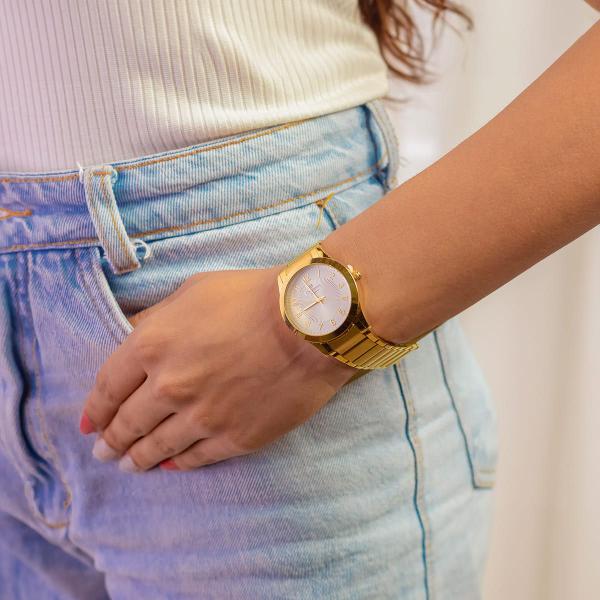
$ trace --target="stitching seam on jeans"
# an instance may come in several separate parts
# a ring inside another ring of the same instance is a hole
[[[7,177],[0,178],[0,183],[28,183],[51,182],[56,182],[65,181],[78,178],[78,173],[77,173],[58,176],[20,178],[19,179],[13,178],[5,178]]]
[[[120,328],[119,323],[110,317],[114,308],[104,293],[98,294],[97,289],[98,283],[95,277],[104,276],[100,273],[94,273],[95,268],[102,272],[102,266],[93,259],[82,259],[82,248],[76,248],[75,251],[78,265],[82,263],[85,265],[85,260],[92,260],[91,270],[86,268],[81,269],[81,281],[88,297],[92,299],[98,310],[97,315],[103,322],[105,326],[113,335],[114,340],[119,344],[123,341],[122,335],[127,335],[130,333]]]
[[[182,158],[199,153],[208,152],[230,146],[239,144],[245,141],[265,136],[271,135],[275,133],[298,125],[311,119],[309,118],[302,119],[283,124],[274,128],[263,131],[241,138],[227,141],[214,146],[199,148],[184,152],[155,159],[149,159],[140,163],[118,167],[114,167],[117,171],[124,170],[130,170],[149,165]]]
[[[373,112],[373,121],[378,129],[382,144],[382,156],[388,154],[386,133],[384,130],[383,120],[380,114],[379,107],[377,103],[374,101],[368,104]],[[383,186],[385,187],[386,191],[390,191],[391,187],[389,179],[390,165],[388,160],[387,171],[385,178],[380,178]],[[390,162],[391,160],[391,154],[390,156]]]
[[[481,469],[477,468],[473,459],[473,450],[469,442],[469,437],[464,426],[464,418],[459,410],[447,376],[446,361],[445,357],[446,353],[445,344],[437,329],[433,333],[444,382],[447,392],[450,396],[451,404],[456,416],[457,420],[464,442],[472,478],[473,486],[477,488],[490,489],[494,487],[494,481],[482,482],[479,476],[481,474],[495,475],[496,469]]]
[[[310,119],[307,118],[283,124],[267,130],[258,132],[244,137],[227,141],[213,146],[197,148],[193,150],[185,151],[181,151],[174,154],[129,165],[112,166],[117,171],[133,170],[145,166],[157,163],[180,159],[192,155],[212,151],[226,147],[239,144],[245,141],[273,134],[279,131],[287,129],[298,125]],[[12,178],[0,178],[0,183],[9,183],[54,182],[75,179],[79,177],[79,172],[61,176]],[[100,176],[106,173],[99,173]]]
[[[17,457],[13,458],[17,463],[15,466],[21,475],[23,487],[23,494],[34,517],[52,529],[60,529],[67,524],[63,522],[55,523],[48,522],[41,513],[36,503],[31,482],[23,471],[18,463]],[[17,319],[17,326],[16,331],[22,348],[26,347],[26,339],[23,324],[24,319]],[[17,299],[19,312],[24,312],[24,290],[20,284],[20,278],[17,278]],[[25,421],[25,425],[29,430],[31,438],[35,430],[31,416],[26,410],[22,411]],[[32,448],[32,452],[46,461],[50,462],[45,452],[47,448],[42,448],[42,453],[33,445],[33,441],[25,441]]]
[[[395,173],[391,170],[398,165],[393,165],[392,152],[399,153],[399,142],[396,132],[391,123],[389,116],[385,111],[385,107],[375,99],[370,105],[377,117],[376,122],[380,130],[386,151],[388,143],[394,147],[388,151],[390,156],[387,168],[387,173],[385,185],[390,192],[399,183]],[[386,133],[389,138],[386,138]],[[381,114],[383,111],[384,115]]]
[[[63,504],[64,509],[68,508],[72,500],[72,491],[65,479],[61,469],[58,454],[49,436],[47,424],[44,417],[41,403],[42,393],[42,381],[40,374],[36,340],[38,336],[32,336],[32,356],[34,380],[36,385],[35,410],[40,422],[42,435],[54,467],[65,490],[67,496]],[[31,263],[32,258],[30,253],[27,257],[27,264],[28,282],[33,269]],[[33,317],[31,309],[29,307],[29,317],[33,325]],[[61,524],[54,524],[55,527],[59,527],[64,526]]]
[[[316,199],[315,203],[320,209],[318,214],[317,221],[315,227],[318,229],[320,226],[324,212],[324,210],[328,203],[334,198],[335,192],[333,192],[322,198]],[[331,218],[328,214],[327,217]]]
[[[26,293],[22,283],[23,278],[16,276],[16,295],[17,305],[16,309],[18,313],[24,313],[26,309],[24,299]],[[27,347],[27,342],[23,323],[25,318],[20,318],[22,314],[18,314],[19,318],[15,318],[17,325],[17,334],[22,348]],[[29,428],[30,436],[31,439],[36,429],[33,424],[30,414],[25,409],[25,403],[31,394],[27,394],[24,398],[23,405],[20,407],[25,420],[25,425]],[[41,458],[49,462],[46,453],[48,451],[47,447],[43,447],[39,452],[32,439],[28,442],[34,453]],[[22,364],[22,368],[24,372],[22,377],[26,377],[26,364]],[[16,260],[15,271],[18,271],[21,265]]]
[[[40,512],[35,499],[31,480],[27,480],[19,467],[19,471],[23,476],[23,490],[25,498],[29,501],[29,506],[35,517],[46,525],[51,528],[61,528],[69,523],[64,522],[54,523],[49,522]],[[23,326],[23,320],[19,318],[17,321],[17,331],[23,347],[27,344]],[[36,430],[30,415],[24,409],[23,412],[25,420],[31,434]],[[30,441],[32,448],[36,455],[49,462],[45,454],[41,455]],[[18,291],[19,305],[24,292],[18,285]],[[47,452],[47,443],[45,449]]]
[[[338,221],[332,206],[332,203],[328,202],[327,204],[320,204],[318,199],[315,203],[321,208],[321,213],[327,217],[330,222],[331,226],[335,231],[340,225]],[[335,195],[331,194],[331,199],[333,199]]]
[[[63,475],[58,454],[50,438],[47,425],[42,408],[42,381],[40,374],[38,355],[36,349],[36,336],[32,341],[32,355],[34,371],[34,376],[36,383],[36,395],[35,410],[41,425],[41,431],[54,466],[65,489],[67,496],[63,504],[64,509],[68,508],[72,499],[72,492],[70,487],[66,481]],[[28,257],[28,264],[31,260],[31,254]],[[30,263],[28,266],[31,267]]]
[[[33,212],[29,209],[17,211],[10,209],[0,207],[0,220],[3,220],[14,217],[21,217],[30,216]]]
[[[406,421],[405,428],[406,437],[412,452],[414,461],[415,487],[413,497],[413,501],[422,536],[422,555],[424,571],[424,587],[426,600],[433,600],[433,590],[430,583],[431,579],[432,568],[429,557],[431,552],[430,543],[430,525],[426,510],[423,488],[422,474],[423,470],[423,460],[421,443],[415,428],[416,413],[414,405],[410,396],[410,385],[408,381],[408,375],[404,365],[401,361],[392,366],[399,386],[401,398],[404,405]],[[402,384],[399,368],[403,372],[405,385]],[[403,392],[405,386],[407,393]]]
[[[351,177],[323,187],[304,194],[258,207],[234,212],[221,217],[194,221],[186,224],[169,227],[155,229],[137,233],[135,237],[185,229],[193,226],[219,222],[235,217],[262,211],[279,206],[314,195],[321,193],[335,187],[352,181],[369,173],[378,168],[381,162],[387,157],[385,153],[381,159],[366,169]],[[34,244],[19,244],[6,247],[0,247],[0,251],[22,250],[52,246],[58,246],[99,241],[98,238],[82,238],[77,240],[73,240],[49,242],[42,242]]]
[[[180,225],[146,231],[139,235],[151,235],[153,234],[179,230],[198,225],[222,221],[231,218],[265,210],[289,203],[297,200],[315,195],[323,192],[339,185],[350,182],[363,176],[370,172],[379,165],[376,162],[375,164],[351,177],[323,187],[301,195],[259,207],[250,209],[240,210],[225,216],[212,219],[199,220],[184,225]]]
[[[465,448],[473,487],[490,489],[494,486],[494,482],[482,482],[479,477],[479,474],[487,474],[494,475],[496,470],[491,470],[477,469],[473,459],[473,452],[469,442],[469,437],[465,429],[464,423],[464,419],[458,408],[451,388],[448,380],[444,354],[441,347],[444,344],[439,336],[438,330],[434,330],[433,336],[440,365],[444,385],[449,396],[452,408],[455,414]]]

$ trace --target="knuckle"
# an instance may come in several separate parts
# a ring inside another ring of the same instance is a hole
[[[97,373],[95,379],[95,386],[99,394],[102,398],[103,403],[108,404],[111,408],[118,404],[118,400],[111,388],[110,379],[109,375],[106,369],[101,367]]]
[[[177,461],[177,465],[179,470],[189,470],[197,468],[197,464],[192,464],[193,460],[188,457],[189,458],[178,458]]]
[[[155,447],[162,456],[170,457],[175,455],[178,451],[174,444],[173,444],[168,441],[161,438],[154,438],[152,441]]]
[[[144,330],[139,329],[138,334],[134,340],[134,348],[136,356],[144,363],[154,363],[164,352],[164,344],[160,335],[156,333],[147,325]]]
[[[152,466],[149,461],[144,458],[143,454],[134,448],[129,448],[128,453],[131,459],[136,467],[141,470],[147,470]]]
[[[103,366],[97,372],[95,378],[95,386],[97,390],[100,394],[104,394],[106,392],[108,385],[108,379],[107,374]]]
[[[244,454],[252,452],[258,449],[260,445],[258,438],[247,433],[249,432],[242,431],[236,432],[235,431],[227,434],[226,439],[233,452]]]
[[[118,452],[122,452],[125,448],[123,443],[118,437],[114,430],[112,428],[108,428],[103,432],[102,436],[104,440],[108,446]]]
[[[118,411],[117,416],[120,422],[120,426],[126,433],[132,437],[136,438],[142,437],[146,433],[144,429],[141,425],[138,418],[123,411]]]
[[[209,464],[220,460],[211,453],[207,453],[207,451],[200,445],[198,448],[192,449],[190,459],[194,466]]]
[[[222,426],[219,420],[214,413],[203,410],[204,411],[197,411],[192,414],[192,422],[195,428],[203,435],[212,436],[221,430]]]
[[[172,377],[168,376],[164,376],[160,377],[157,377],[152,384],[152,395],[157,400],[169,399],[170,400],[179,400],[187,398],[187,395],[184,386],[178,381]]]

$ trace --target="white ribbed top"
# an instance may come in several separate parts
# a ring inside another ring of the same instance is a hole
[[[85,0],[0,0],[0,171],[36,171],[66,169],[120,160],[178,148],[234,133],[344,109],[388,93],[388,73],[373,32],[361,21],[357,0]]]

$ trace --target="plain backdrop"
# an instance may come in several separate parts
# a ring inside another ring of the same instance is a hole
[[[499,420],[500,450],[491,545],[485,581],[485,600],[597,600],[600,596],[600,381],[597,345],[600,341],[600,233],[598,227],[541,262],[459,315],[493,391]],[[596,21],[599,15],[581,0],[471,0],[466,3],[475,19],[475,31],[458,36],[447,30],[431,57],[438,76],[436,84],[418,88],[392,79],[392,93],[409,99],[401,108],[386,102],[398,133],[404,163],[398,174],[401,182],[427,166],[497,114]],[[587,93],[583,88],[572,93]]]

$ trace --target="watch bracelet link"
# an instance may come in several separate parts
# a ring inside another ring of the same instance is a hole
[[[389,367],[411,351],[419,347],[417,342],[438,327],[437,326],[408,342],[400,346],[387,343],[381,338],[373,334],[368,326],[361,330],[354,325],[347,332],[338,338],[315,345],[318,350],[356,369],[356,373],[348,381],[352,381],[376,369]],[[345,352],[345,356],[340,353]]]
[[[354,323],[346,332],[337,338],[316,345],[320,351],[358,369],[368,370],[387,367],[396,362],[405,355],[418,347],[416,339],[402,345],[395,345],[387,342],[372,332],[369,326],[365,324],[364,328],[360,328]]]

